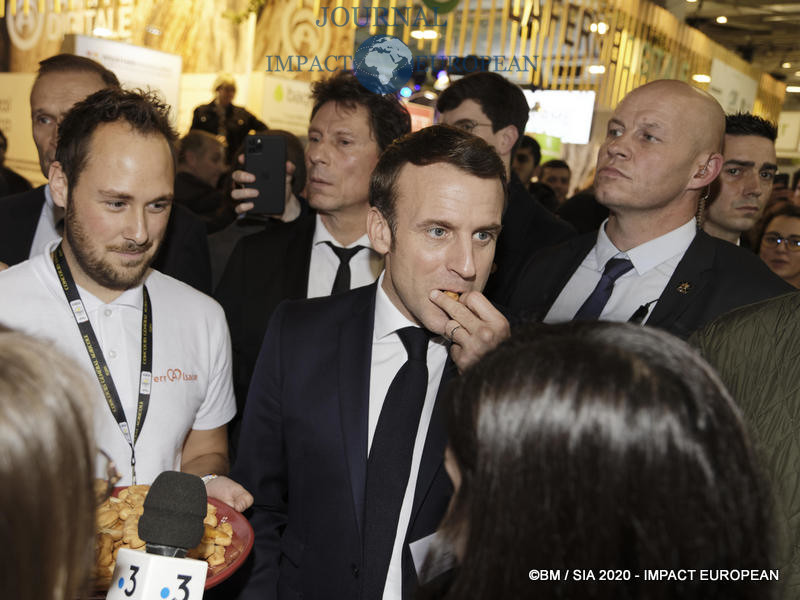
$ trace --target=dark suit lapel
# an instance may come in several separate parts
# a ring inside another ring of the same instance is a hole
[[[412,510],[408,531],[412,530],[413,524],[431,485],[438,471],[443,468],[443,458],[447,440],[444,405],[447,390],[449,382],[458,375],[456,365],[448,355],[438,390],[433,412],[427,434],[416,485]]]
[[[703,291],[709,282],[715,258],[716,249],[710,237],[700,229],[677,266],[646,324],[652,326],[664,328],[675,329],[674,325],[685,311],[696,301],[703,301]]]
[[[297,225],[297,233],[289,243],[287,249],[286,257],[279,257],[279,260],[286,260],[290,262],[284,272],[285,279],[283,288],[287,294],[287,298],[296,299],[302,299],[307,297],[310,263],[315,225],[316,217],[313,213],[303,218]]]
[[[375,283],[361,291],[351,316],[342,325],[339,343],[340,352],[339,361],[339,395],[341,419],[345,449],[353,495],[356,518],[360,532],[363,526],[365,486],[368,449],[367,448],[371,358],[376,286]]]

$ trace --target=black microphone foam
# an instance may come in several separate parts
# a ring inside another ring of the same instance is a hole
[[[144,501],[143,510],[138,526],[138,536],[149,545],[155,545],[186,549],[194,548],[200,543],[204,532],[204,520],[207,509],[207,496],[205,486],[201,478],[190,474],[173,471],[165,471],[155,479]]]

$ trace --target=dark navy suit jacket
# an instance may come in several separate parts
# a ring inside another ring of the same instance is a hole
[[[771,271],[756,255],[731,243],[711,236],[700,229],[675,270],[646,323],[660,328],[685,339],[693,332],[719,316],[738,307],[792,291],[792,287]],[[540,320],[544,318],[560,293],[597,241],[597,232],[577,237],[565,243],[543,251],[532,258],[524,268],[509,306],[510,310],[525,320]]]
[[[370,374],[376,283],[336,296],[282,303],[273,314],[256,367],[246,405],[238,456],[232,476],[254,494],[255,501],[251,519],[256,535],[253,570],[241,599],[265,600],[291,598],[348,600],[359,598],[367,450]],[[453,490],[443,464],[446,437],[442,414],[442,390],[456,368],[448,358],[425,444],[404,551],[404,598],[411,598],[415,584],[413,571],[406,568],[410,559],[408,544],[436,531]]]

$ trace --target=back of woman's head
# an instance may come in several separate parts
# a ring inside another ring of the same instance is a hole
[[[623,599],[628,598],[764,598],[763,589],[751,584],[699,582],[699,569],[765,569],[771,564],[765,496],[744,429],[727,392],[708,365],[684,343],[666,334],[637,327],[607,323],[574,323],[552,327],[542,326],[510,339],[467,372],[453,387],[448,406],[449,445],[461,472],[461,484],[442,528],[448,540],[461,548],[462,561],[452,598],[538,597]],[[619,584],[603,581],[576,583],[528,581],[529,569],[565,570],[590,569],[599,578],[601,569],[630,569],[632,580]],[[644,581],[644,569],[698,569],[695,581],[663,583]]]
[[[95,497],[92,489],[94,452],[91,430],[89,395],[76,366],[49,345],[22,334],[0,330],[0,548],[0,597],[28,600],[73,600],[85,591],[86,577],[93,555]]]

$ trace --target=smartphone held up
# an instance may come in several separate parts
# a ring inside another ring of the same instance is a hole
[[[283,213],[285,209],[286,163],[286,139],[279,135],[261,134],[257,135],[248,135],[245,141],[245,170],[255,176],[255,182],[247,186],[258,189],[259,193],[257,197],[252,200],[255,205],[252,212],[263,214],[278,215]]]

